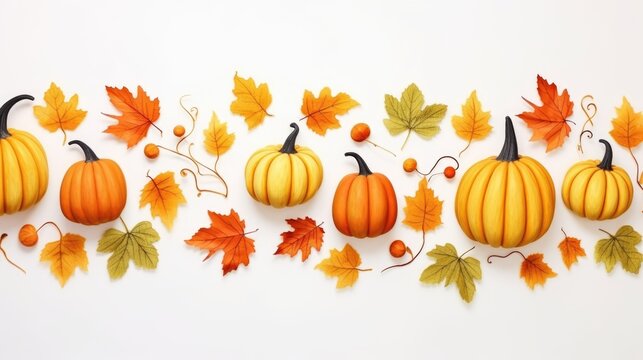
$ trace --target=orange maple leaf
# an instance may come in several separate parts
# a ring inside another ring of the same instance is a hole
[[[533,112],[524,112],[516,116],[524,120],[533,133],[530,140],[545,140],[547,143],[547,152],[561,146],[570,133],[571,129],[567,123],[567,118],[573,114],[573,102],[571,102],[567,89],[563,90],[562,95],[558,94],[556,83],[549,83],[539,75],[537,77],[537,87],[539,95],[543,105],[539,106],[522,97],[533,108]]]
[[[521,265],[520,275],[525,281],[529,287],[533,290],[536,285],[544,285],[548,278],[552,278],[558,275],[543,261],[544,256],[540,253],[534,253],[525,258]]]
[[[567,268],[570,269],[572,264],[579,261],[577,257],[586,256],[585,250],[581,246],[581,242],[579,239],[572,237],[568,237],[564,231],[565,238],[559,243],[558,247],[561,253],[563,261]]]
[[[360,105],[347,94],[342,92],[333,97],[330,88],[324,87],[321,91],[318,98],[315,98],[314,94],[308,90],[305,91],[301,108],[301,112],[306,116],[299,120],[307,119],[306,123],[309,128],[316,133],[323,136],[328,129],[335,129],[341,126],[336,116],[345,114],[354,107]]]
[[[319,252],[323,242],[324,229],[320,226],[324,223],[316,224],[315,220],[308,217],[305,218],[289,219],[285,221],[295,230],[281,233],[281,236],[283,240],[278,246],[278,248],[274,254],[289,255],[292,257],[296,256],[297,252],[301,251],[302,258],[302,262],[306,261],[311,252],[311,248],[315,248]]]
[[[184,241],[189,245],[202,249],[208,250],[208,254],[203,261],[207,260],[219,250],[223,250],[224,254],[222,262],[223,275],[238,268],[240,264],[247,266],[249,263],[249,255],[255,252],[254,241],[245,235],[258,231],[245,232],[245,221],[240,219],[238,214],[232,208],[229,215],[222,215],[208,210],[208,214],[211,220],[211,226],[208,228],[201,228],[193,235],[191,239]]]
[[[409,196],[405,196],[407,206],[404,208],[405,216],[403,223],[418,231],[426,232],[434,229],[443,222],[441,220],[442,206],[443,202],[436,197],[432,189],[428,187],[428,182],[425,176],[420,181],[416,193],[414,197]]]
[[[75,271],[76,267],[87,272],[88,262],[87,254],[84,248],[85,238],[77,234],[67,233],[58,240],[46,244],[40,255],[40,261],[45,262],[49,261],[51,263],[50,268],[51,272],[58,280],[62,288]]]
[[[148,135],[147,134],[149,127],[153,126],[162,133],[161,129],[157,127],[154,123],[160,116],[160,107],[158,98],[151,100],[141,86],[138,86],[136,99],[132,94],[127,87],[119,88],[106,86],[106,90],[111,102],[115,108],[123,113],[119,115],[102,114],[117,120],[119,124],[111,125],[103,132],[110,133],[126,141],[129,148],[135,145]]]

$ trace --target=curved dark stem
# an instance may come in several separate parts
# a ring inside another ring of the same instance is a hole
[[[289,125],[294,129],[291,133],[287,138],[284,143],[282,147],[279,151],[282,153],[293,154],[298,153],[295,149],[295,144],[297,136],[299,132],[299,126],[295,123],[294,122]]]
[[[347,152],[343,155],[353,157],[357,161],[359,168],[359,175],[363,175],[367,176],[372,174],[372,172],[369,168],[366,163],[361,156],[354,152]]]
[[[598,165],[600,169],[609,171],[613,170],[612,164],[612,160],[613,156],[612,148],[609,142],[603,139],[601,139],[598,141],[605,145],[605,151],[604,156],[602,160]]]
[[[461,259],[468,253],[475,249],[475,246],[472,247],[460,255],[459,258]]]
[[[452,159],[456,164],[455,170],[459,169],[459,163],[457,159],[452,156],[443,156],[436,160],[436,161],[433,166],[428,173],[423,173],[416,169],[417,170],[415,171],[424,176],[427,176],[431,174],[432,172],[436,167],[440,161],[446,158]],[[437,175],[439,174],[435,174],[433,175]]]
[[[506,116],[505,129],[505,139],[503,147],[501,151],[496,160],[503,161],[514,161],[519,159],[517,144],[515,133],[511,118],[508,116]]]
[[[399,267],[403,267],[408,265],[412,263],[419,255],[423,250],[424,246],[425,246],[426,232],[423,231],[422,239],[422,243],[420,249],[414,254],[410,260],[404,263],[389,266],[389,267],[384,268],[381,272],[382,273],[390,269]]]
[[[491,258],[506,258],[516,253],[520,254],[523,258],[525,261],[526,259],[526,257],[520,251],[516,250],[513,251],[503,256],[499,255],[492,255],[488,256],[487,261],[487,263],[491,264]]]
[[[89,162],[98,161],[99,159],[90,147],[83,142],[79,140],[73,140],[68,143],[68,145],[76,145],[80,146],[84,154],[85,158],[85,162]]]
[[[1,251],[7,261],[12,265],[23,272],[25,275],[26,273],[26,271],[21,267],[15,263],[11,260],[9,258],[5,251],[2,247],[1,245],[3,240],[7,237],[7,234],[6,233],[2,233],[4,234],[0,235],[0,253]]]
[[[565,237],[566,239],[568,236],[562,227],[561,226],[561,230]]]
[[[639,182],[640,178],[640,171],[639,164],[637,160],[632,151],[631,147],[628,147],[629,152],[634,161],[636,165],[636,175],[634,181],[638,184],[639,188],[643,190],[643,185]]]
[[[57,224],[52,221],[48,221],[44,223],[39,227],[37,228],[36,232],[38,233],[43,227],[47,225],[51,225],[55,227],[59,235],[60,239],[62,239],[63,235],[63,234],[60,228]]]
[[[593,132],[590,130],[584,130],[580,133],[579,138],[579,143],[577,147],[580,152],[583,153],[582,140],[584,134],[587,133],[587,138],[589,139],[593,138]]]
[[[24,100],[29,100],[33,101],[34,97],[30,95],[22,94],[24,95],[19,95],[12,98],[5,103],[0,109],[0,140],[12,136],[8,131],[7,125],[8,115],[11,108],[18,102]]]
[[[598,230],[606,234],[611,238],[614,239],[615,237],[615,236],[605,230],[599,228]]]

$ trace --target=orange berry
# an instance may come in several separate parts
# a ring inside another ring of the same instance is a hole
[[[37,229],[31,224],[25,224],[20,228],[18,237],[20,242],[23,246],[30,247],[34,246],[38,242],[38,238]]]
[[[160,152],[160,151],[157,145],[150,143],[144,147],[144,153],[146,157],[150,159],[154,159],[158,157]]]
[[[186,130],[185,130],[184,126],[180,125],[176,125],[173,130],[173,134],[177,137],[182,137],[185,133]]]
[[[357,123],[359,124],[355,124],[351,130],[351,137],[354,141],[358,142],[362,142],[368,139],[371,131],[369,125],[365,123]]]
[[[402,240],[395,240],[390,244],[389,251],[392,257],[399,258],[403,256],[404,256],[407,251],[407,248],[405,244]]]
[[[455,176],[456,172],[455,168],[449,166],[445,168],[444,172],[444,176],[449,179],[453,178]]]
[[[415,171],[417,168],[417,161],[413,158],[407,158],[403,163],[403,170],[409,173]]]

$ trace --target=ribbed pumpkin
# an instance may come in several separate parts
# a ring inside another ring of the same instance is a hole
[[[348,152],[344,155],[355,158],[359,167],[359,172],[345,175],[338,185],[334,197],[332,211],[334,224],[339,231],[345,235],[359,238],[370,237],[376,237],[386,233],[392,229],[397,217],[397,203],[395,191],[389,179],[383,174],[371,172],[364,160],[357,154],[353,152]]]
[[[127,194],[125,178],[118,164],[110,159],[99,159],[88,145],[78,140],[73,140],[68,145],[79,145],[85,154],[85,161],[79,161],[73,164],[67,171],[62,182],[60,192],[60,203],[61,209],[66,218],[73,222],[89,225],[96,225],[112,221],[119,217],[126,203]]]
[[[304,203],[314,196],[321,184],[323,177],[323,169],[321,161],[315,153],[309,148],[295,144],[299,129],[297,124],[291,122],[290,126],[294,129],[282,145],[270,145],[258,150],[249,159],[245,168],[245,178],[247,190],[251,197],[264,204],[279,208],[298,205]]]
[[[555,206],[555,190],[551,177],[546,169],[537,161],[527,156],[519,155],[513,126],[510,118],[506,116],[504,145],[498,157],[490,157],[475,164],[465,172],[457,190],[455,204],[456,217],[461,228],[468,237],[476,241],[496,247],[512,248],[525,245],[535,241],[545,234],[552,222]]]
[[[27,132],[14,129],[7,129],[8,112],[18,102],[25,99],[34,100],[31,95],[19,95],[6,102],[0,109],[0,215],[9,214],[27,209],[40,201],[46,192],[48,184],[48,166],[46,154],[41,144],[34,136]]]
[[[568,208],[578,215],[593,220],[603,220],[616,218],[625,212],[632,203],[633,195],[633,187],[628,175],[622,168],[612,165],[612,147],[605,139],[598,140],[605,145],[605,152],[602,161],[594,160],[581,161],[573,165],[566,173],[562,187],[562,193],[563,201]]]

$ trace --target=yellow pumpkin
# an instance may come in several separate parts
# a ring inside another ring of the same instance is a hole
[[[633,187],[628,175],[622,168],[612,165],[612,147],[605,139],[598,140],[605,145],[605,152],[602,161],[594,160],[581,161],[573,165],[566,173],[562,187],[562,196],[564,205],[578,215],[593,220],[603,220],[616,218],[625,212],[631,204],[633,199]]]
[[[7,129],[8,114],[13,105],[22,100],[35,100],[31,95],[19,95],[6,102],[0,109],[0,215],[9,214],[27,209],[37,203],[45,195],[48,185],[48,164],[45,152],[41,144],[34,136],[27,132],[14,129]]]
[[[289,125],[294,129],[282,145],[273,145],[267,146],[255,152],[249,159],[245,168],[245,178],[247,190],[251,197],[264,204],[279,208],[298,205],[304,203],[314,196],[321,184],[323,177],[323,169],[321,161],[313,151],[306,147],[295,145],[296,138],[299,132],[298,124],[292,123]]]
[[[476,241],[496,247],[508,248],[522,246],[535,241],[547,232],[552,222],[555,206],[555,191],[552,179],[547,170],[537,161],[530,157],[519,155],[513,126],[510,118],[506,117],[504,146],[499,156],[485,159],[475,164],[465,172],[458,187],[455,204],[456,217],[461,228],[468,237]]]

